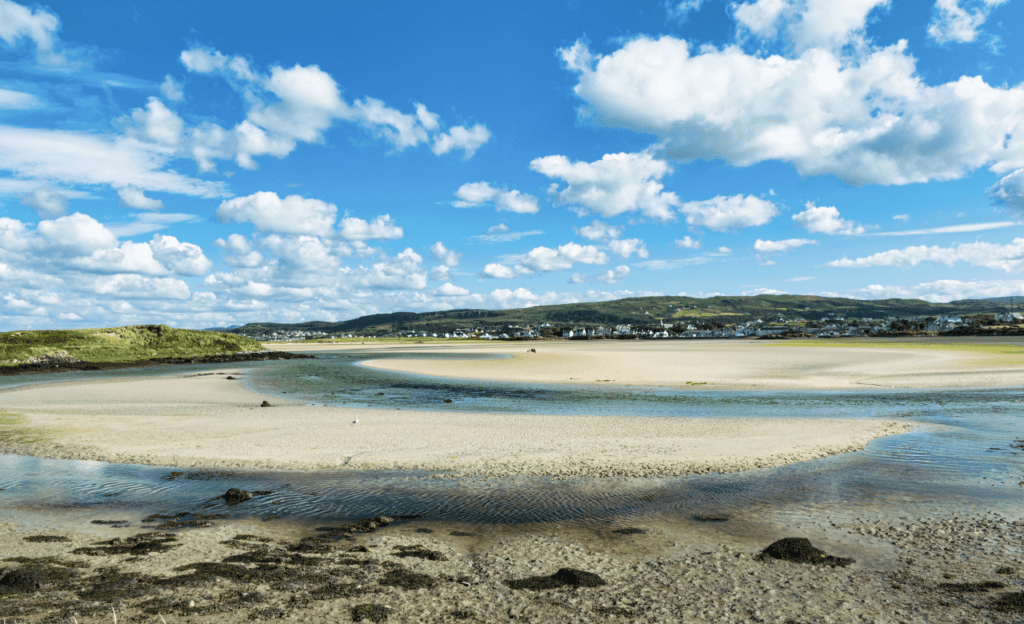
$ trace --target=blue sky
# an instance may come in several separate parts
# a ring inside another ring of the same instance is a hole
[[[600,2],[295,3],[259,2],[176,3],[60,2],[39,5],[0,0],[0,330],[160,322],[183,327],[209,327],[260,321],[342,320],[379,312],[518,307],[661,294],[698,296],[779,293],[940,301],[1024,294],[1024,63],[1024,0],[800,0]]]

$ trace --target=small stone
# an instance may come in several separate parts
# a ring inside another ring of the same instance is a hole
[[[230,488],[222,497],[229,504],[238,504],[252,498],[253,494],[247,491],[234,488]]]

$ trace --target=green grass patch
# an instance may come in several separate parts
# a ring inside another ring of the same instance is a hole
[[[75,358],[91,362],[130,362],[157,358],[192,357],[243,351],[259,351],[263,348],[259,342],[239,335],[208,331],[176,329],[163,325],[138,325],[123,327],[75,330],[51,330],[0,332],[0,366],[23,363],[31,357],[48,354],[60,350],[66,351]]]
[[[52,437],[44,428],[24,426],[28,420],[24,416],[0,410],[0,443],[28,444],[48,441]]]

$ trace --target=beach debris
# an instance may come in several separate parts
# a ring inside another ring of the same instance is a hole
[[[535,353],[537,352],[535,348],[532,348],[527,351],[527,352],[531,353]]]
[[[1024,613],[1024,592],[1016,592],[1012,593],[1005,593],[992,602],[991,608],[997,611],[1015,613]]]
[[[271,407],[271,405],[268,401],[264,400],[261,404],[260,407]]]
[[[993,581],[986,581],[982,582],[941,583],[938,587],[945,590],[960,593],[967,593],[986,592],[992,589],[1002,589],[1006,587],[1004,583]]]
[[[819,565],[828,565],[832,567],[845,567],[853,563],[854,559],[831,556],[819,549],[815,548],[807,538],[787,537],[774,542],[762,551],[760,556],[761,560],[768,558],[806,564]]]
[[[358,424],[360,420],[356,419],[352,421],[352,424]]]
[[[225,378],[227,380],[235,380],[238,378],[235,378],[235,377],[230,375]]]
[[[580,587],[595,587],[607,584],[598,574],[571,568],[562,568],[552,575],[531,577],[523,579],[511,579],[504,582],[512,589],[521,589],[540,590],[553,589],[565,586]]]
[[[250,499],[254,496],[251,492],[234,488],[230,488],[226,493],[221,496],[227,504],[238,504]]]
[[[360,622],[365,619],[371,622],[378,623],[386,621],[391,609],[385,605],[371,604],[360,604],[351,608],[351,617],[354,622]]]
[[[728,516],[722,515],[695,515],[694,520],[701,522],[725,522],[729,520]]]
[[[91,547],[85,547],[74,549],[73,554],[93,556],[105,556],[127,554],[137,556],[157,552],[165,552],[177,546],[171,543],[177,541],[177,537],[172,534],[162,533],[147,533],[124,538],[116,538],[109,540],[97,542]]]
[[[411,557],[434,561],[448,561],[448,558],[443,554],[437,551],[433,551],[425,548],[419,545],[413,545],[409,546],[396,546],[392,555],[398,557],[407,558]]]
[[[454,401],[450,398],[446,398],[442,401],[445,403],[451,403]]]
[[[429,575],[410,572],[403,568],[396,568],[383,575],[378,582],[382,585],[397,587],[403,589],[412,589],[431,588],[436,584],[436,580]]]
[[[473,611],[466,609],[458,609],[449,612],[448,614],[453,618],[457,620],[469,619],[475,617],[475,613]]]

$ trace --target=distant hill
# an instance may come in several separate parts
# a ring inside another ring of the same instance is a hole
[[[671,296],[630,298],[604,302],[566,304],[506,310],[463,309],[422,313],[404,312],[370,315],[342,322],[313,321],[290,324],[265,322],[251,323],[226,330],[232,333],[252,335],[286,331],[318,331],[330,334],[406,330],[442,332],[477,326],[492,327],[511,325],[536,326],[546,323],[556,326],[589,325],[656,325],[663,321],[667,323],[702,321],[733,323],[759,318],[769,321],[782,317],[788,319],[799,317],[809,320],[819,320],[831,313],[849,318],[873,318],[992,313],[1008,311],[1009,298],[994,300],[965,300],[946,303],[932,303],[915,299],[860,300],[802,295],[760,295],[751,297],[723,296],[703,299]]]

